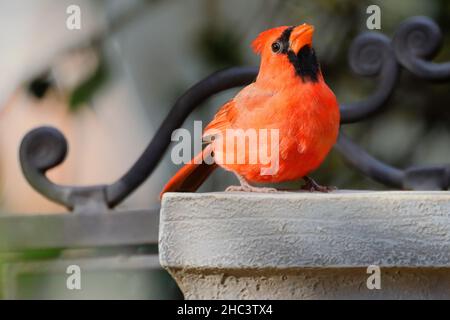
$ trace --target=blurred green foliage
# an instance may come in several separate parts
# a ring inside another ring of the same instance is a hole
[[[77,111],[79,107],[84,105],[88,105],[91,100],[98,92],[104,85],[108,79],[109,74],[108,71],[108,67],[106,61],[101,57],[99,65],[93,74],[93,75],[83,82],[70,94],[69,105],[71,111]]]

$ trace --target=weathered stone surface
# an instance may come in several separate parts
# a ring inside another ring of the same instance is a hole
[[[288,193],[266,194],[242,193],[166,194],[162,204],[160,230],[160,262],[176,279],[187,298],[414,298],[432,297],[437,298],[450,298],[450,220],[450,192],[365,192],[341,191],[328,194],[312,193]],[[381,267],[382,290],[368,290],[366,286],[367,275],[366,268],[370,265],[377,265]]]

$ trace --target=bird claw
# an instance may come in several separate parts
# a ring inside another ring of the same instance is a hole
[[[318,192],[327,193],[338,190],[337,189],[337,187],[333,186],[324,186],[320,185],[312,179],[310,178],[305,179],[306,182],[304,186],[302,186],[301,190],[303,190],[311,192]]]
[[[236,186],[232,185],[234,186],[230,186],[225,189],[225,192],[243,192],[244,190],[245,189],[241,186]]]
[[[302,189],[303,190],[311,192],[314,192],[329,193],[337,190],[337,187],[333,186],[323,186],[319,185],[317,186],[310,187],[308,188],[307,186],[303,186]]]
[[[278,190],[274,188],[264,187],[243,186],[241,186],[243,185],[239,186],[231,186],[227,187],[225,191],[228,192],[248,192],[267,193],[273,193],[278,192]]]

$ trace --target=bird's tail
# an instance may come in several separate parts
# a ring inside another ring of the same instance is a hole
[[[192,159],[191,162],[183,166],[167,183],[163,189],[160,194],[160,198],[162,198],[163,194],[167,192],[193,192],[197,190],[207,178],[214,170],[217,166],[217,164],[208,164],[203,161],[201,161],[211,154],[211,147],[209,144],[205,149]]]

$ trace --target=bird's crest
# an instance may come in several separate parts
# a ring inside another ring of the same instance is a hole
[[[256,54],[261,54],[263,50],[265,45],[270,41],[271,42],[278,38],[282,33],[284,30],[288,28],[288,26],[280,26],[282,27],[278,27],[270,29],[269,29],[260,33],[257,37],[252,43],[252,48]]]

